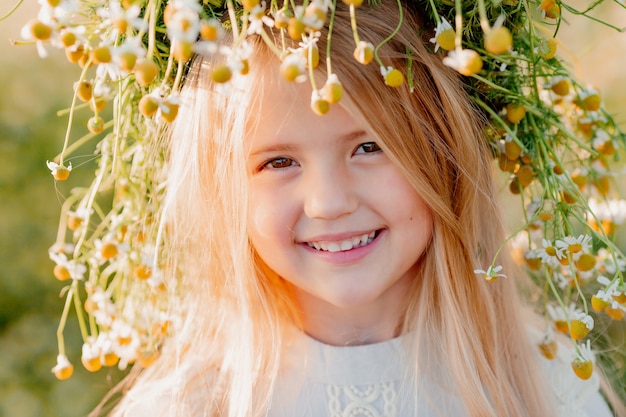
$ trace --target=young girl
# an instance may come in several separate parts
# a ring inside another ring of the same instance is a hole
[[[617,320],[626,314],[623,256],[608,238],[612,217],[586,213],[585,180],[596,195],[608,196],[607,157],[614,155],[624,137],[601,105],[599,94],[564,77],[565,69],[555,58],[555,39],[536,40],[529,2],[382,1],[362,6],[360,0],[287,2],[282,6],[256,1],[134,0],[88,1],[42,0],[41,13],[23,31],[42,51],[47,44],[64,47],[69,60],[83,67],[71,111],[81,99],[95,113],[87,124],[93,135],[111,128],[98,147],[99,167],[92,187],[72,193],[65,203],[59,237],[51,252],[58,280],[69,280],[59,334],[59,357],[53,372],[62,380],[73,373],[61,335],[71,306],[75,306],[84,343],[81,361],[87,370],[136,362],[111,416],[322,416],[587,417],[626,416],[624,409],[593,364],[589,341],[594,323],[582,287],[598,275],[603,288],[591,298],[592,307]],[[521,294],[536,302],[538,290],[517,277],[503,250],[504,239],[491,165],[496,155],[514,193],[537,189],[541,199],[526,207],[526,260],[544,284],[542,320],[522,302]],[[63,159],[92,135],[69,144],[69,130],[60,157],[47,165],[58,182],[68,178],[72,167]],[[560,19],[561,1],[541,0],[542,19]],[[113,120],[105,123],[100,113],[106,100],[115,101]],[[109,211],[96,196],[111,187],[115,192]],[[592,251],[604,243],[612,254],[597,261]],[[172,124],[164,136],[155,126],[155,118]],[[584,166],[584,173],[563,168],[572,160]],[[569,333],[571,342],[555,336],[553,328]],[[572,235],[581,226],[596,236]],[[73,246],[66,245],[66,229],[72,230]],[[579,300],[584,312],[566,305]],[[454,30],[445,17],[456,17]],[[550,82],[540,88],[539,77]]]
[[[376,65],[363,66],[354,59],[349,8],[337,3],[332,38],[333,71],[342,82],[345,96],[322,117],[311,111],[311,85],[288,83],[276,72],[281,63],[259,38],[251,38],[250,74],[232,81],[227,94],[212,79],[213,58],[195,58],[181,94],[181,108],[169,136],[168,191],[165,211],[169,238],[166,251],[171,270],[181,270],[185,297],[175,307],[184,319],[174,336],[167,340],[156,363],[137,374],[112,414],[116,416],[521,416],[613,416],[599,392],[597,373],[585,382],[575,377],[566,358],[547,361],[538,354],[539,333],[516,288],[520,279],[504,278],[489,283],[473,271],[491,264],[504,238],[491,171],[492,154],[483,135],[483,120],[464,92],[458,74],[425,48],[420,32],[422,15],[410,5],[403,5],[403,24],[392,40],[376,51],[385,63],[407,75],[415,89],[386,87]],[[387,1],[359,10],[359,37],[377,45],[395,29],[399,18],[398,5]],[[313,73],[319,84],[329,76],[320,65]],[[327,49],[322,35],[318,50]]]

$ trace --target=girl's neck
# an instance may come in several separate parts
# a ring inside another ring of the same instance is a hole
[[[296,288],[292,288],[300,308],[303,330],[311,337],[323,343],[336,346],[351,346],[371,344],[389,340],[399,335],[401,328],[405,302],[398,302],[404,300],[406,292],[398,298],[392,297],[396,302],[380,303],[372,305],[359,306],[350,308],[342,308],[313,297]]]

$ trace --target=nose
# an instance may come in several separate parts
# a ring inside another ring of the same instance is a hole
[[[304,202],[304,211],[307,217],[312,218],[332,220],[355,211],[358,206],[358,197],[348,174],[339,170],[324,170],[324,172],[310,172],[303,184]]]

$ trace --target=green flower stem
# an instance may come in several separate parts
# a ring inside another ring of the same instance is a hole
[[[271,51],[277,56],[282,59],[283,57],[283,51],[281,50],[277,47],[276,46],[273,41],[264,29],[262,29],[260,33],[261,38],[262,38]]]
[[[241,31],[239,33],[239,37],[235,38],[235,44],[238,45],[245,40],[245,38],[247,33],[249,18],[248,20],[249,14],[248,10],[244,10],[243,13],[240,18],[240,21],[242,25],[241,27]]]
[[[13,7],[11,10],[4,15],[2,16],[0,16],[0,21],[2,21],[6,19],[12,15],[20,6],[23,2],[25,0],[19,0]]]
[[[95,137],[96,137],[102,133],[93,133],[89,132],[80,138],[74,141],[65,149],[64,153],[67,155],[73,154],[76,150]],[[110,120],[104,123],[104,130],[106,130],[113,126],[115,120]],[[61,153],[55,156],[60,159]]]
[[[531,84],[533,93],[533,98],[535,102],[540,102],[539,88],[538,81],[538,76],[535,64],[537,60],[535,54],[534,39],[536,35],[535,35],[533,27],[533,22],[531,10],[527,0],[523,0],[524,5],[528,19],[528,23],[527,25],[529,45],[527,50],[529,55],[528,67],[528,71],[532,80]]]
[[[184,70],[185,63],[179,60],[176,75],[174,82],[172,86],[172,91],[178,91],[180,84],[181,83]]]
[[[500,91],[504,93],[508,96],[513,94],[514,93],[510,90],[500,86],[485,78],[479,75],[475,74],[474,73],[471,77],[478,80],[487,85],[493,89],[497,91]]]
[[[486,11],[485,1],[483,0],[478,0],[477,5],[480,18],[480,25],[482,29],[485,34],[490,32],[491,30],[490,23],[489,23]]]
[[[147,15],[149,21],[148,26],[149,30],[148,35],[148,44],[146,58],[148,59],[152,59],[156,43],[156,34],[155,30],[156,26],[156,18],[157,2],[160,6],[160,0],[151,0],[146,9],[147,10],[144,20]],[[144,35],[141,31],[138,35],[139,39]]]
[[[495,267],[497,263],[497,259],[502,250],[505,248],[509,241],[511,241],[517,234],[526,229],[527,225],[525,224],[524,224],[512,233],[511,232],[508,236],[498,248],[492,259],[491,267],[493,268]]]
[[[174,44],[171,44],[169,49],[167,65],[166,69],[161,82],[160,88],[164,89],[168,86],[168,82],[170,75],[172,71],[174,61],[174,57],[172,53],[173,52]]]
[[[74,112],[77,100],[77,92],[75,88],[70,108],[67,127],[63,145],[61,152],[59,155],[59,164],[62,165],[64,164],[64,158],[67,149],[69,145],[69,140],[73,124],[73,120]],[[90,65],[90,58],[85,65],[80,75],[79,82],[84,80],[86,76],[87,71]]]
[[[353,4],[350,4],[350,8],[349,9],[350,11],[351,25],[354,41],[356,47],[360,42],[359,36],[358,34],[356,18],[355,8]]]
[[[331,41],[334,23],[335,15],[336,4],[336,0],[332,0],[332,6],[330,9],[330,15],[328,27],[327,37],[326,52],[326,56],[327,74],[330,75],[332,74],[331,51]]]
[[[72,206],[75,202],[80,196],[76,193],[72,193],[64,202],[61,208],[61,213],[57,233],[56,242],[59,244],[63,244],[65,241],[65,237],[67,226],[67,213]]]
[[[404,19],[402,2],[401,0],[397,0],[398,10],[399,15],[398,19],[398,23],[392,33],[389,35],[381,42],[375,47],[374,52],[374,57],[379,66],[384,67],[384,65],[378,54],[380,47],[384,45],[394,38],[399,31],[402,26]]]
[[[545,278],[550,290],[564,313],[569,323],[570,320],[569,316],[567,313],[567,308],[562,298],[553,281],[552,276],[548,270],[548,268],[544,268],[545,270]]]
[[[72,298],[74,302],[74,308],[75,308],[81,334],[83,340],[85,343],[88,339],[88,333],[86,324],[84,316],[84,312],[77,286],[78,281],[73,279],[72,285],[75,289],[72,293]]]
[[[98,332],[98,328],[95,317],[93,314],[87,313],[87,315],[89,322],[89,333],[93,338],[93,336],[97,336]]]
[[[226,0],[227,7],[229,18],[231,23],[231,27],[233,32],[233,38],[235,39],[239,39],[238,27],[237,18],[234,10],[234,6],[232,0]]]
[[[488,113],[489,113],[492,118],[496,122],[506,131],[510,138],[520,146],[524,151],[528,152],[528,148],[520,141],[517,135],[501,117],[486,103],[476,97],[473,97],[473,101],[477,104]]]
[[[118,162],[122,163],[124,162],[117,158],[120,146],[120,140],[122,140],[122,135],[119,129],[124,126],[123,121],[123,117],[124,115],[122,109],[131,107],[132,104],[129,103],[128,90],[128,85],[129,79],[126,79],[126,86],[123,85],[122,81],[117,83],[118,94],[117,95],[119,98],[114,109],[113,119],[116,121],[115,128],[112,133],[114,139],[113,148],[113,154],[111,164],[111,172],[115,172],[115,169]]]
[[[314,69],[312,64],[311,64],[313,60],[313,48],[309,47],[307,51],[308,68],[309,76],[310,83],[313,91],[317,91],[318,90],[315,79]]]
[[[106,165],[107,155],[103,154],[102,157],[102,162],[97,171],[97,175],[89,190],[89,193],[87,198],[87,202],[85,206],[86,212],[85,224],[89,224],[91,214],[91,210],[94,206],[94,202],[99,189],[104,177],[106,170]],[[84,227],[75,244],[74,258],[77,258],[79,254],[84,242],[87,237],[88,228]],[[100,222],[100,227],[104,227],[104,222]]]
[[[429,1],[433,15],[434,19],[435,17],[435,22],[437,25],[440,24],[441,20],[441,18],[438,13],[434,0],[429,0]]]
[[[580,11],[569,5],[564,2],[560,2],[560,5],[564,8],[569,12],[575,15],[581,15],[595,22],[603,25],[619,32],[626,32],[626,27],[621,28],[588,14],[588,12],[592,10],[605,0],[597,0],[584,11]],[[615,3],[620,4],[621,7],[626,8],[626,5],[625,5],[618,1],[615,1]]]
[[[60,355],[66,355],[65,351],[64,334],[63,334],[70,308],[73,296],[74,286],[74,281],[70,287],[69,285],[69,290],[66,295],[66,299],[57,330],[57,334],[58,350]]]
[[[457,51],[462,50],[462,40],[463,20],[462,3],[461,5],[462,0],[455,0],[455,47]]]

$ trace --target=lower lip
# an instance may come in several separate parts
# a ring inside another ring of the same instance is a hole
[[[305,243],[301,244],[304,249],[318,257],[320,259],[326,262],[339,265],[345,265],[355,263],[363,259],[370,253],[375,250],[385,233],[385,230],[381,230],[373,241],[367,245],[355,248],[345,251],[333,252],[316,250]]]

